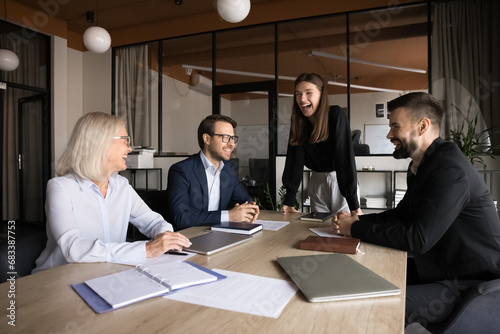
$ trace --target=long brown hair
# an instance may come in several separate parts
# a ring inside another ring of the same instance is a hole
[[[314,84],[321,93],[320,102],[314,114],[315,116],[315,123],[311,134],[309,138],[307,138],[307,130],[308,120],[303,114],[297,102],[295,95],[292,109],[290,135],[289,144],[295,146],[301,145],[308,140],[311,143],[316,143],[324,141],[328,138],[329,134],[328,121],[329,108],[328,103],[328,94],[325,82],[321,76],[315,73],[303,73],[298,76],[294,84],[294,90],[298,84],[305,81]]]

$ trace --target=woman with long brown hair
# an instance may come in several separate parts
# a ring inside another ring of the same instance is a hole
[[[292,111],[290,135],[285,166],[282,179],[286,194],[283,204],[283,212],[297,212],[293,207],[297,190],[302,180],[304,166],[312,170],[311,177],[308,184],[308,193],[311,200],[311,212],[331,212],[335,213],[341,210],[351,212],[361,213],[359,202],[356,171],[349,121],[339,106],[329,106],[327,89],[323,78],[315,73],[303,73],[296,78],[295,83],[294,101]]]

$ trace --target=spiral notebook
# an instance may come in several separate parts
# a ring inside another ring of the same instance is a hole
[[[164,295],[176,290],[196,285],[209,283],[226,277],[215,272],[188,261],[178,261],[174,262],[150,264],[148,267],[138,266],[132,269],[92,279],[79,284],[72,285],[76,292],[93,308],[96,313],[101,313],[119,308],[139,301],[158,296]]]

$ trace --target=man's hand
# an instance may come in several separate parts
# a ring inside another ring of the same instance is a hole
[[[166,231],[155,236],[154,241],[149,241],[146,245],[146,254],[147,258],[155,257],[165,253],[166,251],[171,250],[177,250],[181,251],[184,247],[188,247],[192,245],[188,238],[178,232],[174,232]]]
[[[236,204],[235,207],[228,211],[229,217],[229,222],[245,222],[254,223],[257,218],[260,211],[258,205],[253,201],[250,203],[246,202],[242,204]]]
[[[335,233],[346,236],[351,237],[351,227],[354,222],[358,220],[358,216],[356,213],[350,214],[347,212],[343,211],[338,213],[332,218],[332,226]]]
[[[297,210],[292,206],[283,205],[282,210],[282,211],[284,215],[288,213],[296,213],[300,211]]]

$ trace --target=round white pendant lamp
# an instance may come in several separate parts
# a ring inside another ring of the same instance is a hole
[[[19,59],[17,55],[13,51],[5,49],[0,49],[0,70],[5,71],[12,71],[14,70],[18,67],[19,63]]]
[[[111,38],[108,32],[103,28],[96,26],[89,27],[84,33],[83,36],[84,45],[90,52],[99,54],[106,52],[110,48],[111,42]]]
[[[217,0],[217,9],[220,16],[226,21],[230,23],[237,23],[242,21],[246,18],[249,13],[251,5],[250,0]]]

